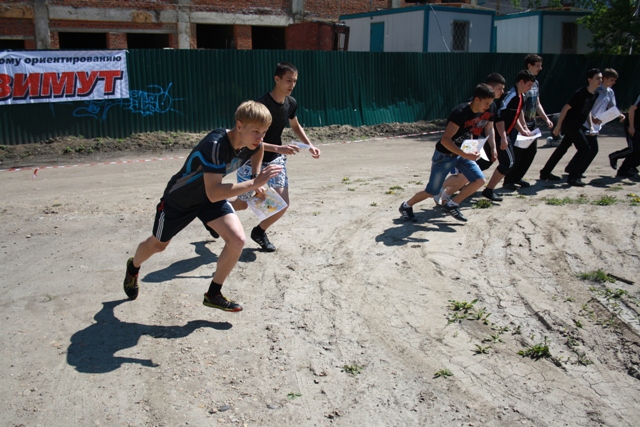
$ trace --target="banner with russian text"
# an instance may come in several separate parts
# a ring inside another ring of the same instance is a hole
[[[126,59],[126,51],[24,51],[20,52],[0,52],[0,105],[51,102],[82,101],[91,100],[129,98],[129,86]]]

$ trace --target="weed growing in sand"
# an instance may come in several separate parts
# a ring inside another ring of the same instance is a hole
[[[524,357],[530,357],[531,359],[538,360],[542,358],[547,358],[552,356],[549,349],[547,337],[544,337],[543,342],[536,344],[516,353]]]
[[[481,199],[477,201],[473,206],[474,209],[485,209],[490,208],[494,205],[493,204],[490,200],[486,199]]]
[[[375,207],[377,206],[377,202],[372,202],[370,205],[370,206]]]
[[[574,351],[577,357],[575,364],[586,366],[593,364],[591,360],[586,357],[586,353],[582,353],[577,351]]]
[[[619,191],[623,190],[623,189],[622,185],[618,184],[610,187],[604,190],[607,191]]]
[[[442,377],[443,378],[447,378],[451,376],[453,376],[453,374],[450,370],[445,368],[438,371],[434,374],[434,378],[438,378]]]
[[[584,204],[588,202],[588,201],[585,195],[581,194],[578,198],[574,199],[567,197],[561,199],[554,197],[549,197],[544,199],[547,205],[559,206],[569,204]]]
[[[478,300],[479,299],[474,299],[473,301],[469,303],[465,301],[461,302],[453,300],[448,300],[451,305],[451,310],[456,311],[462,311],[466,313],[473,309],[475,304]]]
[[[610,282],[611,283],[615,282],[615,279],[606,274],[603,270],[599,269],[594,271],[580,273],[577,275],[579,279],[594,281],[600,283]]]
[[[605,319],[600,319],[596,321],[596,324],[601,326],[606,329],[607,328],[617,328],[618,324],[617,316],[613,315],[612,314],[609,318]]]
[[[606,206],[612,205],[616,203],[617,200],[615,196],[612,196],[606,195],[604,196],[603,196],[599,199],[592,202],[593,205]]]
[[[313,217],[314,216],[316,216],[320,215],[321,212],[319,211],[316,211],[312,212]]]
[[[483,341],[484,342],[492,342],[494,343],[503,342],[500,336],[502,334],[498,333],[494,333],[496,334],[491,334],[484,338]]]
[[[41,302],[45,303],[48,302],[55,300],[59,296],[55,295],[45,294],[42,299]]]
[[[488,354],[490,349],[491,349],[491,346],[486,346],[484,347],[480,345],[476,344],[476,349],[473,351],[477,354]]]
[[[362,371],[363,367],[357,364],[352,364],[354,365],[344,365],[341,371],[354,375],[360,374]]]
[[[573,321],[576,326],[576,327],[581,328],[583,327],[582,323],[579,321],[581,320],[573,319]]]
[[[633,193],[630,193],[625,196],[630,199],[630,202],[632,206],[636,206],[640,205],[640,196],[637,195]]]
[[[287,399],[289,400],[293,400],[298,397],[301,397],[302,395],[301,393],[295,392],[289,392],[287,395]]]
[[[348,177],[343,177],[342,182],[343,183],[345,184],[350,183],[350,178]]]
[[[400,186],[393,186],[388,189],[385,194],[395,194],[396,189],[397,190],[400,191],[404,190],[404,188]]]
[[[518,325],[514,330],[512,333],[512,335],[521,335],[522,333],[521,329],[521,325]]]
[[[355,191],[355,188],[350,187],[346,190],[351,191]]]

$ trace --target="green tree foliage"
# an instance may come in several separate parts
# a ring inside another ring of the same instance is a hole
[[[638,0],[577,0],[576,6],[593,11],[590,15],[580,18],[577,22],[592,32],[593,36],[589,46],[599,53],[606,54],[619,54],[624,55],[631,54],[640,55],[640,20],[638,14]]]

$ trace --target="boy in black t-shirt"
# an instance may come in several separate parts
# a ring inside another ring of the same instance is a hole
[[[628,177],[634,177],[637,173],[637,167],[640,166],[640,132],[637,131],[640,129],[640,113],[637,111],[640,106],[640,94],[629,109],[628,115],[625,121],[624,129],[628,145],[625,149],[614,152],[609,156],[611,161],[611,166],[616,169],[618,159],[623,158],[625,159],[618,170],[616,176],[621,178]]]
[[[297,67],[290,63],[283,62],[277,65],[274,77],[275,84],[272,90],[256,100],[265,105],[269,110],[274,119],[264,139],[264,149],[265,153],[262,165],[263,168],[269,165],[278,165],[282,167],[281,173],[269,181],[268,185],[276,191],[289,206],[288,176],[286,167],[287,155],[293,155],[299,152],[300,148],[295,144],[283,145],[281,137],[284,129],[288,123],[301,142],[306,145],[313,158],[319,158],[321,153],[310,141],[303,128],[299,123],[296,115],[297,103],[291,94],[297,83],[298,77]],[[266,230],[283,216],[288,208],[286,208],[265,219],[252,229],[251,238],[266,252],[274,252],[276,248],[267,237]],[[239,183],[251,179],[251,172],[253,165],[253,161],[249,161],[238,170],[236,179]],[[242,210],[248,207],[246,201],[251,196],[250,192],[239,196],[233,203],[233,207],[237,210]]]
[[[554,168],[572,144],[576,146],[577,151],[570,163],[572,167],[569,172],[567,181],[570,186],[583,186],[587,185],[580,179],[589,161],[590,145],[585,134],[589,130],[582,125],[587,121],[592,128],[592,118],[591,111],[597,97],[596,91],[602,82],[602,73],[597,69],[590,69],[587,73],[588,85],[575,92],[569,101],[562,109],[556,126],[552,133],[557,136],[562,128],[564,135],[561,143],[554,151],[540,172],[540,180],[560,180],[561,178],[552,174]]]
[[[516,83],[505,95],[495,123],[496,133],[496,141],[500,143],[498,154],[498,158],[499,164],[481,195],[493,201],[502,201],[502,198],[494,194],[494,190],[497,185],[510,171],[514,164],[514,146],[518,133],[527,136],[531,135],[526,124],[523,111],[524,101],[524,94],[531,89],[535,81],[535,77],[529,70],[521,70],[516,77]]]
[[[208,307],[234,312],[241,311],[242,306],[224,297],[221,292],[222,285],[240,257],[245,240],[243,227],[227,199],[251,190],[263,193],[262,187],[272,178],[281,172],[281,167],[274,165],[259,170],[264,151],[262,140],[271,122],[271,116],[266,106],[254,101],[246,101],[239,106],[235,114],[236,125],[232,130],[217,129],[208,134],[190,153],[180,171],[171,178],[157,207],[152,235],[138,245],[135,255],[127,261],[124,290],[129,299],[136,300],[139,291],[138,275],[141,264],[155,254],[164,250],[175,236],[197,217],[205,225],[218,231],[226,244],[218,257],[217,267],[208,291],[204,296],[203,304]],[[248,159],[253,159],[256,166],[253,171],[256,177],[243,183],[229,184],[222,183],[223,177],[239,168]]]
[[[486,84],[480,84],[475,88],[472,101],[458,105],[449,116],[446,128],[441,140],[437,143],[433,154],[429,182],[424,190],[416,193],[411,199],[402,203],[399,209],[402,218],[411,221],[417,220],[413,212],[412,206],[439,193],[446,178],[450,171],[455,168],[469,180],[469,184],[464,187],[458,195],[442,206],[446,213],[461,221],[467,221],[466,217],[460,212],[459,204],[483,185],[485,181],[484,176],[476,162],[480,155],[475,149],[465,153],[461,147],[464,140],[478,137],[483,131],[490,132],[493,124],[487,112],[494,98],[494,90]]]

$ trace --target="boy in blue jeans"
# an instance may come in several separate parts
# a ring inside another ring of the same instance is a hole
[[[476,162],[480,155],[477,151],[466,153],[461,149],[462,142],[467,139],[477,138],[483,131],[489,133],[493,125],[492,117],[488,110],[494,99],[494,91],[488,84],[480,84],[475,88],[472,101],[460,104],[449,115],[445,131],[441,139],[436,145],[433,156],[429,182],[424,190],[418,192],[410,199],[402,203],[399,209],[402,218],[413,222],[417,220],[412,208],[415,204],[437,195],[442,189],[443,184],[451,169],[455,168],[467,178],[469,182],[458,195],[442,206],[443,211],[461,221],[467,221],[466,217],[460,212],[459,204],[485,184],[485,177]]]

